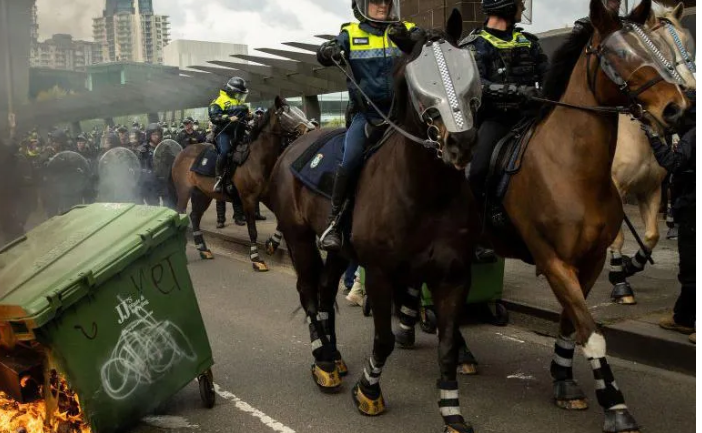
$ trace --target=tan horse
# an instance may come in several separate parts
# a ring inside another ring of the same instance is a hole
[[[256,219],[256,208],[262,193],[267,184],[272,169],[286,145],[312,128],[299,110],[290,107],[283,98],[276,97],[274,106],[269,108],[260,122],[252,131],[253,141],[250,147],[250,153],[243,165],[237,168],[232,176],[231,181],[236,188],[242,201],[250,239],[250,257],[253,269],[260,272],[268,271],[268,267],[258,254]],[[233,201],[229,195],[213,192],[215,177],[202,176],[190,170],[191,166],[205,148],[213,145],[205,143],[189,146],[177,156],[172,169],[172,177],[177,195],[177,211],[185,214],[188,202],[191,202],[192,210],[190,215],[195,243],[202,259],[214,259],[213,255],[206,244],[200,228],[201,219],[212,200]]]
[[[645,231],[642,240],[646,250],[640,249],[633,258],[621,255],[624,242],[624,230],[620,230],[610,249],[611,256],[609,278],[614,287],[611,298],[619,304],[635,304],[634,292],[625,278],[643,270],[646,262],[646,258],[657,244],[659,239],[658,220],[658,212],[661,202],[662,184],[667,172],[659,165],[655,159],[647,138],[641,129],[640,122],[626,115],[620,115],[617,146],[612,167],[612,177],[623,200],[628,194],[635,195],[639,208],[639,212],[645,227]],[[694,42],[691,35],[683,28],[680,22],[685,7],[680,3],[675,9],[658,18],[652,15],[647,24],[652,33],[659,35],[675,50],[677,69],[689,89],[696,89],[695,77],[690,67],[685,61],[683,54],[678,48],[669,26],[673,28],[683,46],[694,57]]]

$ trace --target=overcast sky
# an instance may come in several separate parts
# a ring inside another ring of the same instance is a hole
[[[248,44],[250,49],[258,47],[281,47],[278,43],[287,41],[320,42],[313,34],[337,34],[341,23],[352,20],[349,0],[213,0],[209,1],[193,0],[154,0],[155,13],[171,16],[171,39],[191,39]],[[92,40],[92,18],[100,15],[105,4],[104,0],[74,0],[68,1],[46,0],[37,0],[41,41],[56,33],[69,33],[78,39]],[[534,0],[534,25],[524,27],[527,31],[538,32],[570,25],[577,19],[587,14],[589,0]]]

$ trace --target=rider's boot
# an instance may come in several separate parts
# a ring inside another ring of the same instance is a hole
[[[325,251],[339,251],[343,243],[338,225],[339,215],[342,209],[343,204],[346,197],[349,184],[350,176],[347,169],[341,166],[336,173],[331,202],[331,211],[328,220],[329,226],[322,235],[319,243],[320,248]]]
[[[214,193],[223,193],[223,187],[224,181],[223,177],[224,169],[224,165],[226,161],[226,155],[218,154],[215,167],[216,178],[216,182],[213,189]]]

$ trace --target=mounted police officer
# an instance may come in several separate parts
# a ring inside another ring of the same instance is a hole
[[[214,132],[218,155],[215,168],[217,180],[214,187],[214,192],[222,193],[225,181],[223,176],[227,159],[232,147],[244,140],[246,133],[246,123],[251,116],[248,107],[244,104],[249,92],[245,80],[239,77],[232,77],[226,84],[216,99],[209,105],[209,117],[215,127]]]
[[[190,117],[186,117],[183,121],[183,129],[180,131],[175,140],[184,148],[192,144],[204,143],[205,137],[199,132],[194,129],[194,120]]]
[[[400,0],[352,0],[352,8],[355,16],[358,21],[342,25],[341,32],[335,39],[323,44],[318,51],[317,56],[319,63],[325,66],[332,66],[335,62],[343,62],[350,66],[354,79],[377,107],[387,116],[391,111],[394,94],[393,70],[396,58],[402,53],[388,37],[398,32],[411,33],[419,30],[413,24],[400,21]],[[329,227],[320,239],[320,248],[329,251],[338,251],[343,245],[337,222],[347,193],[353,189],[353,184],[360,171],[363,161],[363,153],[366,142],[365,128],[368,123],[376,125],[382,123],[382,118],[373,108],[367,105],[354,85],[349,80],[348,85],[351,104],[350,113],[351,121],[345,137],[343,159],[336,173],[331,202],[331,211],[328,219]]]
[[[482,201],[485,197],[485,183],[487,179],[489,164],[495,144],[511,130],[515,125],[535,108],[529,98],[537,95],[547,68],[547,57],[543,52],[536,36],[529,34],[514,26],[521,20],[524,9],[523,0],[482,0],[482,6],[487,18],[484,26],[473,31],[460,45],[473,50],[480,73],[483,91],[482,104],[477,116],[479,127],[478,140],[469,169],[468,177],[475,196]]]

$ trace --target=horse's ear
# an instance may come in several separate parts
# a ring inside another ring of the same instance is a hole
[[[677,4],[677,5],[671,13],[671,14],[675,20],[680,21],[683,16],[684,10],[684,3],[681,2]]]
[[[601,0],[590,0],[590,14],[589,16],[593,26],[602,37],[610,34],[617,30],[621,27],[618,17],[605,6]]]
[[[646,21],[646,27],[650,29],[655,27],[658,24],[659,20],[652,8],[651,10],[648,17]]]
[[[456,45],[461,37],[462,33],[463,22],[461,13],[458,9],[454,8],[450,16],[447,21],[446,26],[446,33],[448,38],[450,42]]]
[[[642,0],[640,4],[633,10],[628,17],[628,20],[640,25],[644,25],[647,21],[652,8],[652,4],[651,0]]]
[[[277,110],[281,109],[283,106],[287,105],[287,103],[284,98],[280,97],[281,96],[276,96],[274,103]]]

